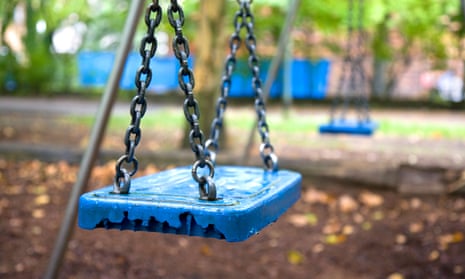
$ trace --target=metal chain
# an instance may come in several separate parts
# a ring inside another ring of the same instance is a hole
[[[213,180],[214,174],[214,165],[207,155],[204,142],[204,135],[199,126],[200,112],[199,105],[193,94],[193,90],[195,86],[195,81],[193,72],[189,66],[188,61],[190,54],[189,44],[187,39],[183,34],[183,27],[185,19],[183,10],[176,0],[171,0],[168,9],[168,20],[175,33],[172,43],[174,53],[180,64],[180,68],[178,74],[178,82],[180,87],[185,94],[185,100],[183,105],[185,117],[190,125],[191,130],[189,136],[190,145],[192,150],[196,156],[196,160],[192,168],[192,175],[195,181],[199,183],[199,193],[201,199],[212,200],[216,200],[216,187]],[[208,168],[208,175],[198,176],[199,168]]]
[[[245,29],[247,33],[245,43],[249,53],[248,64],[252,74],[252,85],[255,95],[255,108],[258,119],[257,130],[261,137],[262,143],[259,150],[265,166],[269,170],[278,170],[278,158],[274,152],[274,148],[270,142],[269,133],[269,127],[266,120],[266,108],[262,88],[262,82],[260,78],[260,74],[259,59],[256,53],[256,38],[254,34],[254,17],[250,7],[253,0],[237,0],[240,7],[236,13],[233,21],[234,27],[234,31],[229,41],[230,48],[230,52],[225,62],[221,88],[221,94],[217,102],[216,109],[216,116],[212,123],[210,136],[206,143],[207,153],[213,162],[215,160],[219,137],[227,104],[227,98],[229,94],[231,86],[231,77],[236,65],[236,55],[242,41],[240,35],[241,29]]]
[[[363,60],[364,56],[363,51],[363,44],[365,40],[364,36],[362,23],[363,19],[363,0],[357,0],[358,8],[357,36],[355,40],[353,39],[354,35],[354,25],[353,21],[354,13],[354,0],[349,0],[348,15],[348,36],[346,46],[346,55],[343,62],[342,71],[338,86],[338,91],[340,92],[340,96],[343,100],[342,109],[339,116],[344,120],[352,100],[356,105],[358,120],[362,122],[369,120],[368,105],[367,97],[365,95],[365,81],[366,79],[363,66]],[[331,112],[331,121],[333,121],[336,113],[336,109],[340,101],[336,98],[333,104]]]
[[[142,62],[136,74],[135,84],[137,88],[137,95],[132,99],[130,107],[131,121],[129,126],[126,131],[124,142],[126,146],[125,154],[120,157],[115,165],[116,173],[114,178],[113,191],[115,193],[124,194],[128,193],[130,188],[131,178],[138,170],[138,161],[135,155],[135,150],[141,139],[141,133],[140,124],[147,108],[147,103],[145,97],[146,90],[150,85],[152,77],[152,72],[150,68],[150,61],[155,54],[157,47],[157,40],[155,36],[155,30],[160,24],[162,16],[162,11],[158,0],[153,0],[151,4],[147,7],[145,15],[145,23],[147,27],[147,32],[141,41],[139,52],[142,58]],[[128,171],[123,165],[125,164],[132,165],[132,170]]]
[[[364,122],[370,120],[369,113],[368,99],[365,81],[366,81],[366,78],[364,69],[363,64],[365,56],[365,50],[364,45],[366,33],[364,32],[363,25],[364,4],[364,0],[358,0],[359,9],[358,14],[358,39],[357,43],[358,53],[357,60],[358,72],[360,76],[360,85],[361,91],[359,95],[357,101],[359,105],[359,121]]]

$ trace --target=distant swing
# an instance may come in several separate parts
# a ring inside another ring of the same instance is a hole
[[[370,119],[368,99],[368,92],[366,88],[366,79],[363,65],[364,53],[363,46],[365,42],[362,23],[363,19],[363,0],[358,0],[358,29],[354,39],[353,22],[354,0],[349,0],[348,19],[348,36],[345,56],[338,85],[338,95],[334,100],[331,110],[329,123],[319,126],[319,132],[323,134],[327,133],[332,134],[347,134],[372,135],[379,125]],[[350,108],[355,110],[355,116],[350,117],[348,116]]]
[[[157,42],[154,33],[162,18],[162,10],[158,2],[153,0],[146,11],[145,20],[148,32],[141,41],[140,52],[143,61],[136,75],[137,94],[133,99],[130,107],[131,121],[125,135],[126,152],[116,163],[116,172],[113,185],[84,194],[80,197],[78,223],[81,228],[88,229],[100,228],[126,230],[157,232],[224,239],[232,242],[246,240],[274,221],[299,199],[301,184],[301,174],[291,171],[278,169],[278,158],[270,141],[268,125],[266,121],[266,109],[261,87],[259,62],[256,52],[256,39],[254,33],[254,18],[250,6],[253,0],[238,0],[239,8],[234,17],[234,26],[235,30],[230,39],[230,53],[226,59],[221,87],[221,94],[217,102],[216,116],[212,123],[211,136],[205,141],[199,125],[199,107],[193,93],[195,83],[193,73],[187,62],[190,54],[188,42],[182,31],[184,20],[183,10],[176,0],[171,0],[167,12],[169,22],[175,33],[173,44],[174,53],[180,64],[178,76],[179,86],[185,94],[184,113],[191,129],[189,137],[190,145],[196,158],[192,166],[179,167],[132,180],[138,169],[138,161],[135,156],[136,148],[142,138],[140,124],[147,108],[145,93],[150,84],[152,73],[149,60],[156,54]],[[240,35],[242,28],[247,33],[244,41],[249,53],[249,67],[253,75],[251,83],[255,93],[255,108],[258,118],[258,129],[262,142],[259,151],[264,163],[264,168],[237,166],[215,166],[216,154],[218,150],[218,141],[231,85],[231,77],[236,65],[236,53],[242,42]]]

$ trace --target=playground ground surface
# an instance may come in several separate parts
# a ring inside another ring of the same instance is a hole
[[[87,232],[76,227],[61,268],[60,278],[337,278],[463,278],[465,274],[465,197],[461,194],[447,194],[450,185],[459,178],[465,164],[464,141],[413,137],[400,138],[377,135],[371,138],[339,136],[335,137],[321,136],[311,130],[293,136],[291,141],[278,140],[290,137],[273,130],[278,136],[275,145],[282,145],[280,155],[283,167],[300,170],[304,176],[302,198],[276,222],[245,242],[229,243],[219,240],[139,232],[94,230]],[[83,125],[71,125],[61,118],[68,113],[95,113],[95,104],[73,100],[21,100],[1,99],[0,104],[0,184],[0,242],[2,246],[0,256],[0,278],[40,278],[44,273],[78,169],[79,155],[85,146],[89,128]],[[164,143],[178,139],[179,134],[162,135],[148,130],[143,136],[149,140],[141,144],[143,166],[140,175],[192,160],[192,153],[180,151],[159,152]],[[104,150],[87,189],[93,189],[111,183],[115,162],[106,160],[122,153],[122,133],[106,135]],[[400,121],[465,121],[464,113],[418,111],[373,111],[374,116],[389,115]],[[238,149],[220,159],[227,163],[237,162]],[[127,107],[117,105],[114,111],[127,113]],[[306,118],[322,111],[302,112]]]

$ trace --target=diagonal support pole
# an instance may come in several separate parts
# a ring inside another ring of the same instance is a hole
[[[90,137],[89,144],[82,158],[77,179],[72,189],[65,213],[44,278],[49,279],[57,278],[67,247],[69,240],[72,235],[72,229],[76,221],[77,213],[77,208],[79,197],[85,189],[101,145],[111,111],[115,101],[125,63],[132,44],[137,25],[141,16],[145,1],[143,0],[133,0],[131,4],[129,12],[121,38],[121,43],[117,52],[114,65],[108,81],[98,110],[97,115]]]

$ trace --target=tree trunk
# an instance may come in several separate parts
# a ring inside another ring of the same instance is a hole
[[[215,115],[216,100],[218,96],[220,79],[222,72],[222,67],[225,56],[225,45],[227,38],[222,34],[226,12],[227,0],[214,1],[208,0],[200,0],[200,15],[199,24],[195,39],[195,66],[194,70],[195,80],[195,86],[194,93],[199,102],[200,112],[200,126],[206,138],[209,136],[211,123]],[[184,139],[188,138],[190,128],[187,124]],[[183,147],[188,146],[188,141],[183,140]]]

